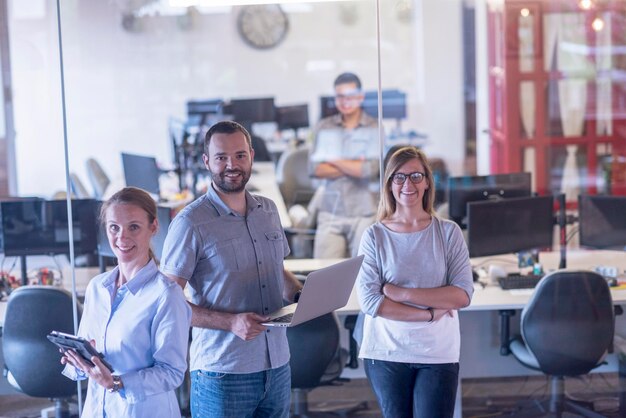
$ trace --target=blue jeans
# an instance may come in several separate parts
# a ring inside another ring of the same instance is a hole
[[[364,359],[365,372],[376,396],[382,412],[385,418],[449,418],[453,416],[458,381],[459,363],[434,364],[402,363],[368,359]]]
[[[289,363],[281,367],[255,373],[243,374],[231,374],[196,370],[191,373],[191,410],[193,418],[288,418],[290,406],[291,375]]]

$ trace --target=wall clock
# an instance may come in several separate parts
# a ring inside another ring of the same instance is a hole
[[[260,49],[267,49],[277,46],[285,37],[289,27],[287,15],[279,5],[250,5],[241,8],[237,19],[237,28],[239,33],[245,42],[252,47]]]

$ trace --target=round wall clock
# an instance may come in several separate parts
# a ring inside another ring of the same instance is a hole
[[[287,16],[279,5],[252,5],[242,7],[237,18],[237,27],[239,33],[247,44],[254,48],[265,49],[271,48],[279,44],[285,37],[287,33],[289,25]]]

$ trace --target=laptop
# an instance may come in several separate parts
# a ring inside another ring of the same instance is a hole
[[[284,307],[270,315],[270,320],[262,325],[274,327],[289,327],[297,325],[333,311],[346,305],[348,301],[362,263],[365,256],[361,255],[313,272],[307,276],[299,301]]]

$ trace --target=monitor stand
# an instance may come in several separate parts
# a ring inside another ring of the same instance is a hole
[[[22,281],[22,285],[24,286],[28,285],[27,269],[26,260],[27,255],[20,255],[21,275]]]

